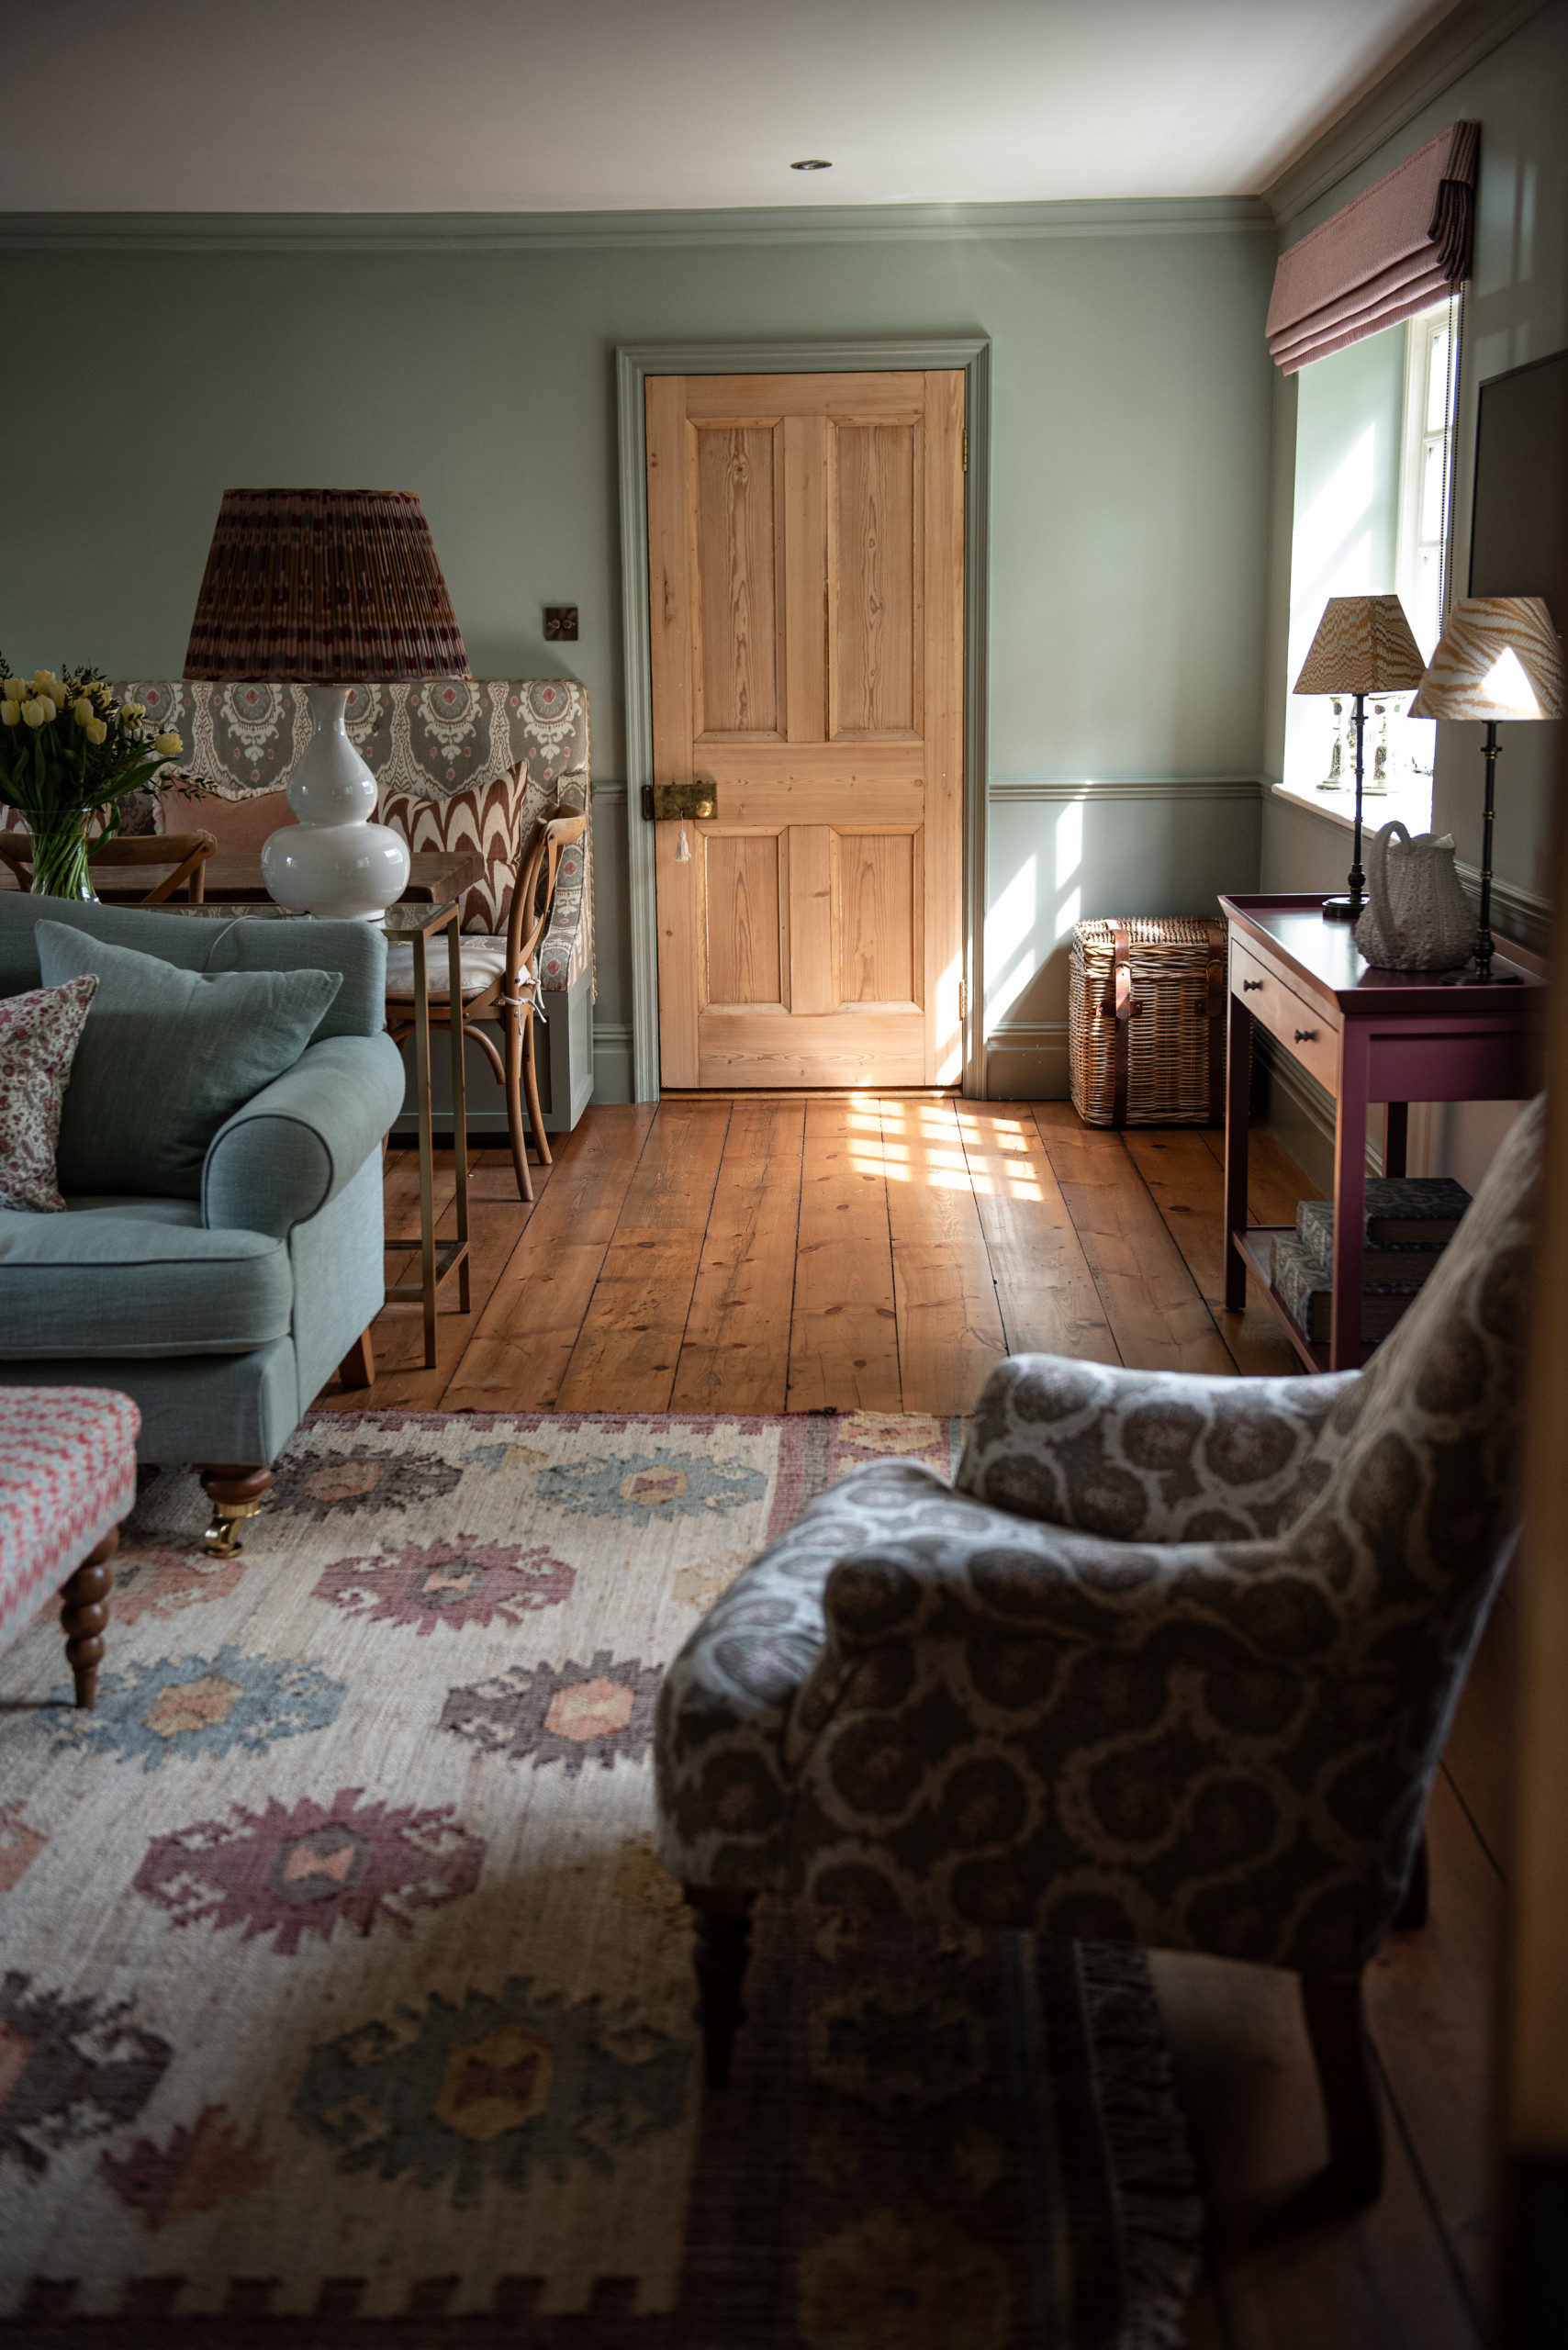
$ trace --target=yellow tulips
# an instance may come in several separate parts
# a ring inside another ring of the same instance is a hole
[[[154,738],[153,748],[166,756],[175,756],[183,751],[183,739],[176,731],[167,731],[159,734]]]
[[[108,729],[103,721],[94,718],[86,723],[84,730],[88,742],[95,746],[101,744],[106,738]]]
[[[20,712],[23,722],[28,726],[36,729],[53,718],[55,712],[53,703],[45,698],[35,697],[22,703]]]
[[[20,706],[18,701],[13,698],[7,697],[0,700],[0,723],[7,727],[14,727],[19,722],[20,713]]]
[[[95,720],[97,714],[94,702],[84,693],[73,705],[73,711],[77,726],[85,729]]]

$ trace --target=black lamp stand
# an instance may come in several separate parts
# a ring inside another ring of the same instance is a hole
[[[1463,985],[1523,984],[1522,975],[1510,970],[1499,973],[1492,970],[1495,945],[1490,926],[1495,800],[1495,762],[1500,754],[1496,721],[1487,721],[1484,745],[1485,778],[1480,899],[1477,933],[1472,958],[1473,967],[1456,975],[1448,984]]]
[[[1353,700],[1355,802],[1352,864],[1348,878],[1349,895],[1326,898],[1322,907],[1323,919],[1356,923],[1366,904],[1364,893],[1365,878],[1361,859],[1362,820],[1364,692],[1356,690]]]

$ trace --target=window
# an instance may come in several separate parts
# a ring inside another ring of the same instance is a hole
[[[1307,366],[1300,372],[1292,566],[1288,686],[1293,687],[1329,596],[1397,591],[1423,654],[1430,657],[1447,599],[1458,307],[1446,302]],[[1416,830],[1429,824],[1435,726],[1404,717],[1409,695],[1367,701],[1363,750],[1366,815],[1375,826],[1396,815]],[[1354,750],[1351,699],[1288,695],[1283,784],[1287,791],[1343,814],[1353,807]]]
[[[1456,386],[1454,365],[1457,345],[1451,305],[1445,304],[1407,322],[1405,454],[1401,483],[1398,591],[1424,657],[1429,660],[1440,632],[1445,597]]]

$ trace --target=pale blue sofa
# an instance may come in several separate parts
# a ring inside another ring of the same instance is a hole
[[[385,942],[378,929],[356,922],[244,920],[221,936],[211,920],[0,892],[0,996],[41,984],[32,926],[46,918],[189,969],[324,969],[342,972],[342,985],[297,1062],[226,1120],[207,1149],[199,1199],[130,1195],[70,1198],[66,1215],[0,1210],[0,1385],[106,1386],[129,1394],[141,1411],[139,1458],[152,1463],[196,1463],[218,1511],[210,1547],[220,1548],[271,1481],[265,1473],[308,1407],[372,1322],[384,1299],[381,1141],[403,1103],[402,1059],[384,1030]]]

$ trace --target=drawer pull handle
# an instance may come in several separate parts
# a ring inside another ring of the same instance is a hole
[[[1257,990],[1261,990],[1264,983],[1260,979],[1243,979],[1242,984],[1243,992]]]
[[[1305,1030],[1298,1028],[1294,1031],[1294,1040],[1298,1042],[1306,1041],[1316,1041],[1318,1032],[1315,1029]]]

